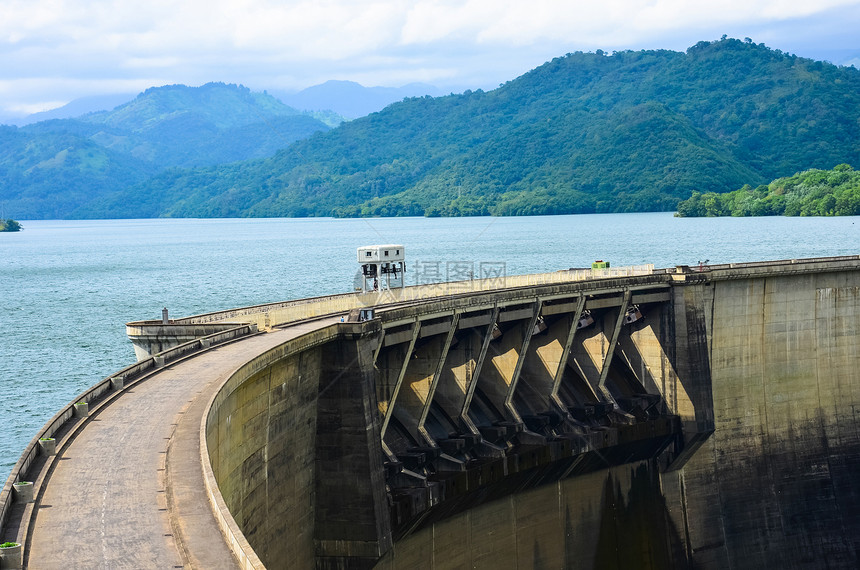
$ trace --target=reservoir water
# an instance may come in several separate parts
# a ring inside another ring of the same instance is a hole
[[[89,386],[134,361],[133,349],[125,334],[124,322],[160,318],[164,306],[176,317],[261,303],[352,291],[357,267],[355,247],[372,244],[404,243],[409,268],[407,285],[428,277],[430,269],[439,279],[485,263],[512,275],[588,266],[596,259],[608,260],[615,266],[653,263],[655,267],[767,260],[860,254],[860,217],[820,218],[676,218],[666,213],[503,218],[270,219],[187,219],[66,221],[24,221],[24,232],[0,234],[0,435],[0,472],[4,481],[27,443],[53,414]]]

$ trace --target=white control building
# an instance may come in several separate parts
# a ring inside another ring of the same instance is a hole
[[[361,266],[362,284],[362,290],[366,292],[390,289],[394,287],[404,287],[405,259],[405,250],[403,245],[378,245],[364,246],[357,248],[357,255],[358,261]]]

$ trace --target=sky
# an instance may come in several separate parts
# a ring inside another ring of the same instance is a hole
[[[447,90],[491,89],[557,56],[574,51],[664,49],[682,51],[701,40],[717,40],[724,34],[806,57],[860,67],[860,0],[544,0],[301,0],[0,0],[0,116],[20,116],[55,108],[80,97],[140,92],[150,87],[171,84],[199,85],[212,81],[241,84],[255,90],[294,91],[332,79],[351,80],[367,86],[400,86],[417,81]]]

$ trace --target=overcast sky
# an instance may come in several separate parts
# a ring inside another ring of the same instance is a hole
[[[425,82],[445,89],[492,88],[555,57],[573,51],[664,48],[682,51],[701,40],[714,40],[725,34],[804,56],[860,66],[860,0],[521,0],[412,1],[402,0],[114,0],[0,0],[0,115],[26,114],[58,107],[74,99],[90,95],[139,92],[149,87],[175,83],[198,85],[211,81],[243,84],[255,90],[296,90],[331,79],[353,80],[368,86],[399,86],[413,82]]]

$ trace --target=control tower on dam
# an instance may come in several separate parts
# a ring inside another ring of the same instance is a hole
[[[401,258],[385,259],[380,249],[367,256],[362,292],[258,306],[192,317],[127,324],[140,362],[102,381],[77,399],[89,402],[87,415],[64,409],[40,432],[21,458],[3,492],[0,539],[20,544],[21,567],[60,567],[74,556],[78,567],[128,567],[355,568],[856,568],[860,561],[860,347],[860,256],[673,268],[598,269],[404,288],[397,286]],[[119,437],[143,443],[128,450],[104,448]],[[85,469],[78,458],[101,452],[99,468]],[[20,482],[32,482],[31,497],[16,490]],[[40,444],[45,435],[56,438],[55,451]]]

